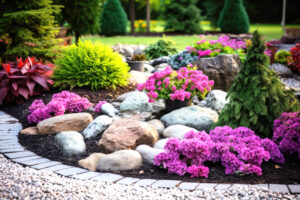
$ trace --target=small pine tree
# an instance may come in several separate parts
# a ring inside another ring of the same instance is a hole
[[[284,89],[284,85],[280,80],[276,73],[268,68],[267,56],[264,54],[265,46],[258,31],[255,31],[253,35],[252,45],[247,54],[247,57],[234,81],[227,96],[230,100],[221,113],[218,122],[214,124],[214,127],[227,125],[234,128],[241,126],[247,127],[255,131],[258,135],[266,137],[272,137],[272,131],[273,121],[284,112],[296,111],[300,109],[300,105],[293,92],[293,91]]]
[[[221,12],[218,21],[218,27],[220,27],[222,32],[227,33],[232,33],[236,34],[247,33],[249,30],[250,25],[249,24],[249,18],[248,16],[242,0],[226,0],[225,3],[224,7]]]
[[[171,32],[190,33],[201,33],[202,29],[199,23],[200,23],[201,17],[201,10],[196,6],[197,0],[171,0],[169,4],[166,5],[166,8],[164,14],[164,18],[166,23],[165,27],[165,31]]]
[[[100,25],[101,23],[101,31],[104,35],[108,36],[119,35],[124,35],[126,34],[127,20],[127,16],[119,0],[107,0],[103,6],[103,10],[101,14]]]
[[[0,36],[5,35],[8,39],[8,44],[6,50],[2,56],[3,60],[15,60],[16,57],[20,57],[35,56],[35,57],[47,60],[52,60],[55,56],[54,47],[58,42],[54,35],[57,33],[56,24],[53,16],[61,11],[59,6],[52,5],[52,0],[30,0],[26,1],[10,0],[2,0],[0,3]]]

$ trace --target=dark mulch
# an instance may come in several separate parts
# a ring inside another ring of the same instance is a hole
[[[220,164],[206,163],[206,164],[210,169],[209,177],[207,179],[197,178],[191,178],[187,175],[181,177],[173,174],[169,174],[163,169],[148,164],[144,164],[140,169],[120,172],[116,173],[126,176],[142,178],[164,179],[168,179],[188,181],[214,183],[253,183],[251,184],[268,183],[295,184],[300,184],[300,162],[296,156],[288,157],[286,162],[284,165],[280,165],[273,162],[263,163],[262,167],[263,169],[263,176],[249,175],[225,175],[224,169]],[[97,145],[101,135],[93,139],[85,140],[87,147],[87,152],[79,157],[66,158],[62,155],[61,151],[56,148],[54,144],[54,135],[46,136],[33,136],[19,135],[19,142],[29,150],[32,151],[41,156],[70,165],[78,166],[78,160],[86,157],[90,154],[99,151]],[[96,103],[101,100],[105,100],[110,102],[114,100],[118,95],[128,91],[134,90],[136,88],[132,87],[120,88],[114,91],[110,90],[104,90],[96,92],[92,92],[84,89],[74,89],[73,92],[88,98],[91,102]],[[30,99],[30,100],[20,105],[10,106],[2,106],[0,109],[17,118],[23,125],[25,127],[30,126],[27,122],[28,107],[30,106],[34,99]],[[52,91],[35,98],[41,98],[47,103],[51,100],[52,94],[58,92],[53,90]]]

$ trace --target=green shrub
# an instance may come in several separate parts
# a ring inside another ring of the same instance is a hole
[[[54,78],[54,86],[58,86],[62,89],[66,88],[83,87],[85,86],[90,87],[91,90],[97,90],[105,88],[111,88],[115,89],[117,85],[118,86],[123,86],[127,85],[127,80],[129,76],[129,68],[127,64],[123,62],[122,57],[117,53],[113,52],[112,48],[99,43],[92,44],[89,40],[84,42],[79,41],[78,46],[72,45],[63,50],[62,56],[55,61],[57,67],[54,71],[53,80]]]
[[[202,30],[199,23],[202,17],[201,16],[201,10],[196,6],[197,0],[171,0],[170,3],[165,6],[166,8],[164,14],[164,18],[166,23],[165,27],[165,31],[171,32],[192,33],[200,33],[203,31]]]
[[[225,106],[224,110],[220,113],[218,122],[214,124],[214,127],[227,125],[233,128],[244,126],[254,130],[259,135],[265,137],[272,137],[272,131],[273,121],[284,112],[296,111],[300,109],[299,103],[295,96],[293,91],[284,89],[284,85],[280,80],[277,74],[273,70],[269,69],[267,62],[267,57],[264,53],[265,47],[264,43],[261,39],[261,36],[256,30],[253,35],[252,45],[247,54],[246,59],[241,68],[235,80],[228,93],[227,98],[230,98],[230,102]]]
[[[280,50],[278,51],[277,51],[275,55],[275,59],[274,61],[275,63],[279,63],[284,65],[288,65],[289,57],[290,59],[292,54],[288,51],[284,50]]]
[[[125,35],[126,33],[127,21],[127,17],[125,12],[119,0],[107,0],[103,6],[103,10],[101,14],[100,25],[101,23],[101,30],[103,34],[107,36],[120,35]]]
[[[176,48],[171,47],[173,43],[172,41],[165,38],[159,40],[155,43],[149,45],[145,50],[145,54],[148,60],[155,59],[164,56],[168,56],[177,53],[177,52]]]
[[[0,3],[0,37],[4,36],[7,42],[5,50],[3,54],[1,52],[0,56],[4,60],[15,60],[17,56],[25,58],[29,56],[33,56],[45,60],[51,60],[56,57],[54,50],[59,41],[55,37],[57,30],[54,15],[60,12],[60,6],[52,5],[52,0],[29,0],[25,1],[13,0],[2,0]]]
[[[145,61],[146,60],[146,56],[143,54],[137,54],[133,56],[132,57],[132,61]]]
[[[237,34],[246,33],[248,32],[250,27],[249,22],[249,18],[248,16],[242,0],[226,0],[225,3],[224,7],[220,14],[218,21],[218,27],[220,27],[221,31],[225,33],[232,33]]]

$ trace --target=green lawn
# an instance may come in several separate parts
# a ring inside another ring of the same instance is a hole
[[[148,44],[156,42],[161,37],[147,37],[127,36],[105,37],[96,35],[94,36],[83,36],[80,40],[89,40],[93,42],[99,41],[105,44],[112,45],[119,43],[126,44]],[[283,34],[283,32],[280,25],[267,24],[263,24],[259,25],[253,24],[250,28],[250,33],[257,29],[262,33],[266,40],[279,39]],[[179,50],[183,50],[186,46],[191,45],[199,40],[198,34],[193,36],[169,36],[167,37],[175,42],[174,46]],[[163,21],[155,21],[155,24],[152,23],[152,32],[163,32]],[[206,31],[211,30],[209,22],[205,21],[201,22],[202,28]],[[300,27],[300,25],[288,25],[288,27]],[[208,39],[214,39],[217,37],[211,37]],[[128,27],[128,31],[131,29]]]

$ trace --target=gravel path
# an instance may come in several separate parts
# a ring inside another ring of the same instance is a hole
[[[14,163],[7,159],[0,153],[0,199],[83,199],[103,199],[107,200],[134,199],[152,200],[167,199],[179,199],[183,200],[192,199],[234,199],[238,200],[245,199],[291,199],[300,200],[300,195],[290,195],[271,192],[267,190],[253,186],[235,186],[225,190],[210,191],[196,190],[191,192],[186,190],[181,190],[177,188],[171,189],[166,189],[150,187],[144,187],[129,185],[113,184],[101,182],[77,180],[60,176],[50,172],[44,171],[40,171]]]

